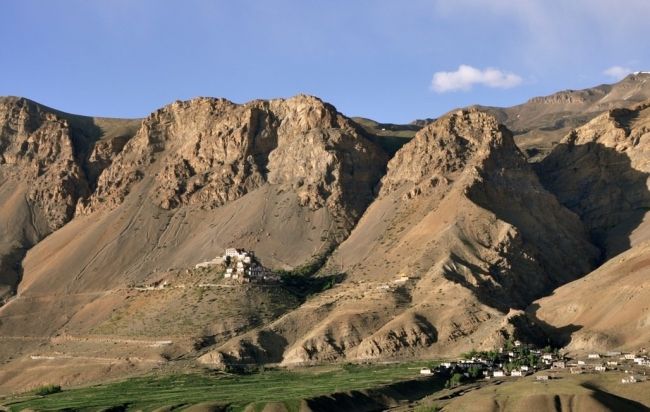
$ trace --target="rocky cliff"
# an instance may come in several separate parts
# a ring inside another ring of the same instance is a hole
[[[515,133],[515,141],[528,157],[535,161],[539,161],[552,151],[555,145],[567,135],[571,130],[582,126],[594,118],[612,109],[623,108],[631,109],[638,104],[650,98],[650,74],[641,72],[629,75],[616,84],[604,84],[594,87],[581,90],[566,90],[546,96],[535,97],[522,104],[506,108],[485,107],[481,108],[494,115],[505,125]]]
[[[632,109],[619,109],[608,111],[567,135],[558,147],[539,165],[538,170],[544,184],[560,201],[580,215],[596,243],[600,246],[605,264],[583,278],[561,287],[551,296],[541,299],[529,308],[529,312],[552,327],[554,331],[566,331],[562,337],[571,350],[580,351],[636,349],[648,341],[648,251],[650,247],[650,228],[647,215],[650,205],[649,165],[650,145],[650,105],[642,104]]]
[[[0,99],[0,200],[2,207],[0,218],[1,235],[0,248],[0,298],[5,297],[14,290],[21,275],[20,263],[26,251],[47,235],[60,228],[73,217],[77,201],[90,194],[89,181],[85,170],[86,162],[84,150],[91,145],[75,126],[75,122],[62,113],[44,107],[26,99],[9,97]]]
[[[535,298],[544,295],[558,285],[577,278],[592,268],[597,254],[577,216],[562,206],[542,186],[513,141],[511,133],[490,116],[476,110],[455,112],[423,128],[413,140],[400,149],[389,163],[378,197],[366,211],[348,239],[336,250],[325,271],[345,270],[348,277],[344,283],[312,300],[275,322],[237,338],[203,357],[204,363],[222,365],[231,362],[282,362],[287,364],[345,359],[353,360],[447,355],[478,346],[488,347],[518,332],[514,326],[523,309]]]
[[[243,105],[237,105],[222,99],[201,98],[185,102],[178,102],[157,111],[145,119],[139,132],[126,146],[112,168],[108,168],[99,178],[97,189],[80,211],[86,213],[120,205],[135,182],[147,178],[153,179],[148,195],[161,208],[169,210],[184,205],[196,205],[207,208],[215,208],[237,199],[267,183],[296,192],[302,205],[314,209],[326,207],[345,221],[349,228],[373,196],[373,186],[381,175],[385,161],[382,153],[374,145],[362,138],[352,124],[332,107],[313,97],[298,96],[290,100],[256,101]],[[161,164],[160,168],[152,167],[153,163]]]
[[[584,126],[569,133],[545,160],[538,165],[537,169],[543,184],[550,191],[565,205],[579,215],[589,229],[594,240],[602,248],[604,258],[612,257],[639,242],[649,239],[650,231],[643,222],[650,207],[650,193],[648,189],[650,138],[650,105],[642,104],[632,109],[615,109],[602,114]]]

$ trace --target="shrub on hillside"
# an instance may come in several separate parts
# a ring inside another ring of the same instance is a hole
[[[60,392],[62,391],[62,389],[60,385],[46,385],[40,387],[35,390],[35,394],[39,396],[44,396]]]

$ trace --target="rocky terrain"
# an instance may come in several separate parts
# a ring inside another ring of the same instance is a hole
[[[502,123],[512,130],[515,136],[515,141],[525,154],[534,161],[538,161],[548,154],[560,140],[573,129],[583,125],[595,117],[609,110],[619,108],[631,108],[642,102],[650,99],[650,75],[646,73],[636,73],[628,76],[616,84],[604,84],[591,88],[580,90],[566,90],[547,96],[535,97],[522,104],[507,108],[485,107],[480,108],[494,115]]]
[[[478,108],[454,111],[438,119],[400,126],[348,118],[320,99],[306,95],[236,104],[224,99],[199,98],[167,105],[143,119],[125,120],[72,116],[19,97],[0,99],[0,296],[0,392],[60,380],[67,384],[146,371],[175,364],[224,368],[267,363],[287,366],[328,362],[392,360],[452,356],[471,349],[489,349],[509,338],[562,342],[571,350],[633,348],[647,341],[646,253],[650,239],[646,215],[649,207],[647,146],[650,111],[646,100],[649,75],[638,73],[614,85],[560,93],[508,109]],[[252,250],[265,267],[315,279],[322,287],[301,292],[286,285],[226,285],[216,271],[196,271],[194,265],[221,254],[228,246]]]
[[[330,361],[343,359],[356,360],[410,356],[438,356],[474,346],[488,347],[513,334],[512,319],[534,299],[588,272],[594,265],[598,255],[578,217],[562,206],[542,187],[533,171],[515,145],[511,133],[490,116],[476,110],[457,112],[442,118],[419,131],[413,140],[401,148],[389,163],[378,198],[373,202],[350,235],[330,258],[330,267],[335,268],[340,264],[348,277],[346,282],[271,324],[228,343],[216,351],[200,358],[207,363],[248,362],[281,362],[285,364]]]
[[[21,276],[21,262],[27,250],[72,219],[77,202],[90,194],[99,173],[111,163],[113,157],[132,133],[134,122],[128,120],[96,119],[64,114],[25,99],[8,97],[0,99],[0,198],[3,207],[0,216],[2,234],[0,244],[0,300],[5,299],[14,292]]]
[[[256,101],[240,106],[222,99],[201,98],[172,104],[143,119],[139,129],[110,156],[101,157],[98,145],[105,151],[117,146],[100,141],[78,162],[80,171],[86,157],[105,167],[93,183],[81,171],[82,183],[58,224],[68,223],[31,248],[22,262],[22,277],[16,296],[0,310],[0,334],[8,343],[2,348],[6,359],[21,358],[59,334],[105,339],[107,330],[118,342],[122,337],[145,339],[164,337],[186,342],[188,321],[196,326],[189,338],[201,340],[202,335],[228,337],[264,320],[262,307],[247,313],[242,304],[233,302],[234,307],[214,311],[223,302],[223,294],[195,300],[194,292],[132,297],[133,287],[166,278],[172,285],[185,287],[184,271],[234,245],[253,250],[265,265],[272,268],[291,268],[322,254],[345,238],[374,196],[374,190],[386,166],[386,154],[361,134],[356,125],[316,98],[299,96],[288,100]],[[266,289],[253,289],[246,300],[291,308],[291,299]],[[160,307],[161,312],[143,325],[119,319],[145,313],[137,307]],[[193,319],[190,313],[213,312],[204,320]],[[159,359],[160,350],[151,350],[150,359]]]
[[[647,214],[650,209],[650,193],[648,189],[650,138],[650,105],[642,104],[633,109],[617,109],[609,111],[569,134],[553,152],[539,165],[540,173],[547,188],[555,193],[560,201],[581,216],[596,243],[601,246],[605,263],[588,276],[559,288],[554,294],[539,301],[531,308],[541,320],[556,327],[573,331],[568,348],[575,350],[597,350],[601,347],[627,349],[642,347],[648,342],[649,301],[648,288],[650,230]]]

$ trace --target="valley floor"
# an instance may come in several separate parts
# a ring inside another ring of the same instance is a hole
[[[269,369],[244,375],[195,371],[188,373],[164,371],[119,381],[86,387],[64,388],[62,392],[41,396],[30,393],[0,398],[0,403],[11,411],[25,410],[163,410],[296,411],[381,411],[509,411],[650,411],[650,380],[633,384],[622,384],[620,379],[626,375],[620,372],[573,375],[567,372],[556,373],[550,381],[539,382],[534,375],[523,378],[510,377],[487,380],[483,379],[446,390],[444,378],[419,376],[420,366],[432,366],[434,362],[418,362],[368,365],[337,365],[292,369]]]
[[[44,396],[35,396],[33,392],[0,399],[0,403],[12,410],[22,410],[26,408],[34,410],[105,410],[116,407],[120,410],[154,410],[158,408],[181,409],[192,405],[209,403],[213,409],[218,405],[236,410],[260,410],[268,404],[273,404],[281,410],[304,410],[310,403],[316,406],[316,410],[347,397],[347,404],[361,404],[372,405],[373,401],[381,409],[391,405],[385,404],[386,400],[393,406],[420,398],[440,389],[444,383],[440,378],[419,378],[419,367],[426,365],[430,366],[434,362],[419,362],[365,366],[352,364],[329,366],[322,366],[289,370],[270,369],[247,375],[218,374],[201,372],[183,373],[162,372],[106,384],[66,389],[61,392]],[[327,398],[328,394],[338,394],[332,398]]]

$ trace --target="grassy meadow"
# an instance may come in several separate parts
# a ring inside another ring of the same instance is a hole
[[[230,406],[233,411],[244,410],[249,403],[261,407],[267,402],[282,402],[291,410],[297,409],[301,399],[337,392],[372,388],[418,377],[419,367],[432,364],[425,362],[366,366],[362,365],[350,365],[304,368],[297,370],[268,370],[248,375],[216,374],[185,374],[162,376],[152,375],[129,379],[124,381],[72,389],[64,388],[61,392],[42,396],[27,394],[0,402],[13,410],[31,409],[36,410],[108,410],[140,410],[149,411],[164,407],[180,408],[184,406],[210,401]]]

